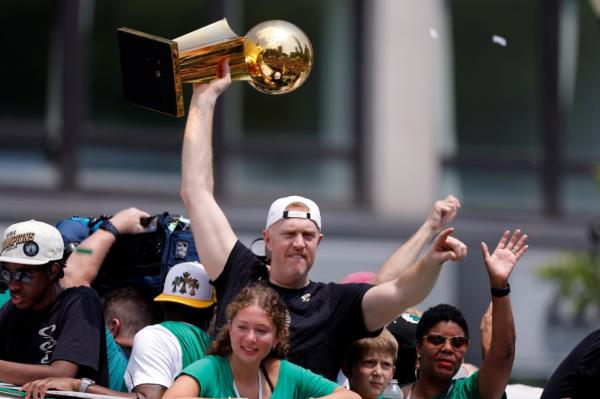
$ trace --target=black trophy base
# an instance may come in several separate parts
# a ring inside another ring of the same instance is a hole
[[[118,28],[118,37],[124,96],[127,101],[139,106],[178,117],[184,116],[184,109],[181,82],[179,76],[179,68],[177,43],[173,41],[127,28]]]

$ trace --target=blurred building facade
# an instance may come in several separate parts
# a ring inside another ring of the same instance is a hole
[[[235,83],[221,101],[216,119],[215,152],[217,193],[236,229],[249,238],[259,233],[270,200],[292,192],[312,197],[323,206],[327,239],[314,276],[333,281],[356,269],[374,270],[426,215],[435,199],[452,193],[463,203],[456,233],[470,245],[471,252],[464,264],[446,267],[433,295],[421,306],[447,300],[464,309],[474,330],[487,304],[486,278],[478,251],[479,241],[493,242],[505,228],[524,227],[531,235],[532,250],[512,281],[519,338],[516,377],[544,379],[578,336],[569,325],[564,333],[546,317],[556,293],[534,277],[536,268],[565,248],[588,249],[587,224],[591,214],[598,212],[599,197],[593,170],[600,157],[600,106],[594,95],[600,91],[600,24],[588,2],[572,0],[400,0],[309,0],[284,2],[228,0],[214,1],[69,0],[36,2],[36,7],[12,0],[3,3],[2,43],[5,51],[0,112],[0,221],[34,217],[51,221],[72,214],[108,213],[133,205],[153,211],[185,212],[178,198],[180,147],[185,121],[134,107],[122,100],[116,29],[123,26],[171,39],[225,17],[240,36],[262,20],[285,19],[301,27],[314,42],[314,71],[301,89],[280,97],[263,96],[244,83]],[[478,351],[474,346],[470,359],[476,362]]]

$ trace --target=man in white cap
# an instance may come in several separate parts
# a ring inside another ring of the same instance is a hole
[[[196,262],[187,262],[174,265],[166,276],[163,292],[153,300],[161,303],[166,321],[143,328],[135,335],[131,354],[124,379],[130,393],[118,392],[97,384],[86,388],[86,392],[90,393],[141,399],[160,399],[166,390],[186,366],[203,357],[210,344],[210,338],[206,332],[213,315],[214,306],[216,302],[216,294],[202,265]],[[37,399],[39,393],[44,393],[49,389],[56,389],[78,391],[81,380],[70,378],[48,378],[29,383],[23,387]]]
[[[192,227],[199,256],[216,288],[219,305],[217,328],[225,323],[224,310],[239,289],[254,281],[263,280],[280,293],[289,309],[291,317],[291,334],[289,360],[335,381],[345,351],[351,343],[363,337],[377,335],[381,328],[393,320],[407,308],[421,302],[431,290],[445,261],[463,259],[467,248],[459,241],[450,237],[451,229],[444,230],[436,238],[431,250],[421,259],[413,264],[397,268],[389,264],[387,270],[401,270],[398,277],[376,286],[365,284],[324,284],[309,280],[309,272],[315,260],[318,245],[323,238],[320,210],[314,202],[306,198],[295,196],[283,198],[274,202],[269,211],[263,236],[267,252],[272,255],[269,268],[239,241],[214,197],[212,146],[212,122],[215,105],[219,96],[231,83],[227,62],[220,62],[218,70],[219,79],[207,84],[196,85],[190,105],[182,149],[182,180],[181,195],[192,221]],[[398,262],[400,257],[394,254],[391,261]]]
[[[19,385],[35,379],[49,377],[73,377],[84,378],[106,384],[108,380],[104,326],[101,303],[97,294],[90,287],[77,287],[64,289],[58,284],[63,275],[64,262],[63,257],[64,243],[58,230],[45,223],[31,220],[8,226],[2,237],[0,256],[0,277],[10,292],[10,301],[0,309],[0,380]]]

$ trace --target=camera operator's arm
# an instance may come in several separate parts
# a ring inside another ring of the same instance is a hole
[[[111,247],[116,241],[116,237],[109,231],[98,229],[80,244],[67,259],[66,263],[67,267],[64,270],[65,275],[60,281],[61,285],[66,288],[77,286],[90,286],[95,279],[102,264]],[[140,232],[144,230],[141,220],[150,216],[148,213],[134,208],[128,208],[117,213],[109,220],[120,234],[130,234]]]

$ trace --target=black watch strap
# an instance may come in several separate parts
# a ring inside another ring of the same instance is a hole
[[[510,286],[511,285],[507,283],[507,287],[505,288],[499,289],[495,288],[491,288],[491,295],[497,297],[503,297],[507,295],[511,292]]]
[[[119,238],[120,234],[120,233],[116,227],[108,220],[104,220],[99,224],[98,228],[109,232],[114,235],[115,238]]]

